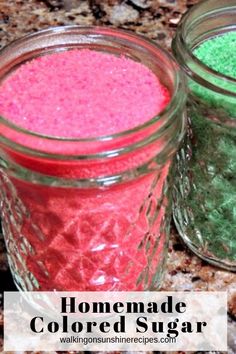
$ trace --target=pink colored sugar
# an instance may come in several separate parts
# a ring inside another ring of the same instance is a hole
[[[6,225],[6,231],[10,229],[23,263],[31,275],[29,280],[22,277],[23,288],[32,289],[28,284],[33,283],[33,289],[37,289],[37,282],[40,290],[117,290],[121,291],[149,289],[153,284],[155,273],[161,261],[166,240],[165,227],[165,212],[167,200],[164,194],[169,166],[168,161],[158,172],[154,171],[142,177],[136,177],[131,181],[101,188],[82,188],[45,186],[12,178],[11,182],[16,190],[17,201],[12,200],[12,205],[17,204],[22,210],[23,223],[16,228],[14,222],[10,228]],[[29,130],[48,135],[64,137],[87,137],[111,134],[133,128],[152,118],[163,110],[170,100],[169,92],[160,82],[153,72],[143,65],[132,60],[89,50],[74,50],[37,58],[23,65],[10,75],[0,86],[0,113],[16,124]],[[26,163],[29,158],[30,169],[38,171],[41,166],[45,174],[51,175],[53,170],[58,170],[59,161],[55,160],[45,172],[45,161],[21,156],[16,161]],[[127,166],[125,154],[120,163],[130,169],[134,168],[131,158]],[[115,163],[109,165],[110,175],[116,170]],[[23,252],[20,245],[22,234],[25,239]],[[89,164],[85,168],[89,176],[92,168]],[[75,165],[71,164],[72,177]],[[16,267],[20,268],[17,256]],[[7,221],[3,219],[3,228]],[[71,169],[67,164],[66,169]]]
[[[142,64],[127,58],[84,49],[63,52],[39,57],[23,65],[8,77],[0,86],[0,113],[14,123],[28,130],[47,135],[63,137],[78,137],[83,138],[95,136],[109,135],[133,128],[156,116],[166,106],[170,99],[168,90],[162,85],[156,75],[148,68]]]

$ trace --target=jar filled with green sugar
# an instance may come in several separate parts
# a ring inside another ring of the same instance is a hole
[[[177,156],[176,171],[176,183],[174,193],[174,219],[179,233],[189,248],[202,258],[211,263],[236,272],[236,4],[235,0],[207,0],[193,7],[183,18],[179,26],[172,46],[175,57],[187,76],[189,96],[188,105],[189,127],[185,141]]]

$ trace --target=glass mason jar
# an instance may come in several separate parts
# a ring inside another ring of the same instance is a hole
[[[218,73],[205,65],[194,56],[194,49],[208,39],[227,32],[236,30],[236,5],[235,0],[207,0],[193,7],[183,18],[179,26],[172,46],[175,57],[182,68],[185,72],[188,79],[188,92],[189,96],[188,105],[189,129],[184,143],[177,156],[176,185],[174,191],[174,218],[179,233],[190,249],[203,259],[213,264],[232,271],[236,270],[236,137],[236,80]]]
[[[171,101],[161,114],[134,129],[110,136],[100,136],[96,138],[80,139],[61,138],[41,135],[16,126],[5,117],[0,117],[0,182],[2,226],[7,248],[9,262],[15,282],[19,289],[31,291],[35,290],[88,291],[117,291],[157,289],[160,285],[163,273],[168,243],[171,201],[170,192],[172,187],[171,168],[173,157],[183,136],[185,128],[184,108],[185,100],[185,91],[181,73],[172,58],[160,48],[146,39],[124,31],[95,27],[84,28],[75,26],[67,26],[47,29],[14,42],[0,52],[0,76],[1,80],[27,60],[57,51],[86,48],[117,55],[127,56],[148,66],[157,75],[170,91]]]

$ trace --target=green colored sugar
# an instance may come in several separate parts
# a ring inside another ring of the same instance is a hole
[[[194,242],[205,247],[204,253],[222,260],[226,259],[236,264],[236,237],[235,233],[236,227],[236,128],[231,124],[225,124],[229,121],[233,122],[236,117],[236,97],[214,91],[210,88],[189,79],[190,99],[194,104],[190,105],[190,113],[193,133],[193,137],[191,141],[192,153],[186,172],[191,186],[182,208],[191,212],[194,218],[186,227],[186,232]],[[206,65],[219,73],[232,78],[236,78],[236,32],[232,31],[205,41],[195,48],[194,55]],[[209,73],[209,77],[205,76],[205,80],[232,92],[236,92],[236,86],[223,77],[213,77]],[[199,231],[204,241],[199,241]]]
[[[229,78],[236,79],[236,31],[231,31],[206,40],[194,49],[193,54],[203,63],[207,66],[222,75],[219,76],[210,74],[211,73],[206,73],[203,79],[220,88],[233,93],[236,93],[236,83],[227,79]],[[236,118],[236,98],[230,95],[214,91],[194,81],[190,80],[189,85],[192,93],[201,100],[203,105],[205,103],[208,108],[218,109],[217,115],[223,119],[225,115],[231,118]]]
[[[188,163],[188,173],[190,173],[190,191],[187,197],[187,209],[192,211],[194,218],[193,225],[188,225],[189,229],[187,233],[192,233],[193,238],[198,237],[199,230],[204,240],[204,244],[206,249],[210,255],[214,255],[220,259],[227,259],[231,261],[236,261],[236,240],[235,236],[236,222],[236,136],[235,129],[224,128],[207,119],[198,112],[193,112],[191,116],[192,127],[194,139],[191,141],[192,151],[192,155],[191,159]]]
[[[212,38],[204,42],[194,50],[194,55],[203,63],[212,69],[224,75],[232,78],[236,78],[236,31],[232,31]]]

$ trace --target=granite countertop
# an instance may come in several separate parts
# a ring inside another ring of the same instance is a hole
[[[106,25],[131,30],[144,35],[170,50],[171,39],[182,14],[199,0],[87,0],[45,0],[41,1],[33,0],[0,0],[0,47],[21,36],[34,31],[51,26],[70,24],[87,25]],[[207,264],[199,259],[186,249],[177,237],[173,228],[169,251],[169,259],[164,283],[163,290],[184,291],[196,290],[217,291],[229,290],[229,343],[232,348],[231,353],[236,353],[236,274],[221,270]],[[5,250],[2,238],[0,235],[0,284],[1,292],[8,290],[15,290],[8,267]],[[0,331],[3,331],[2,311],[0,313]]]

